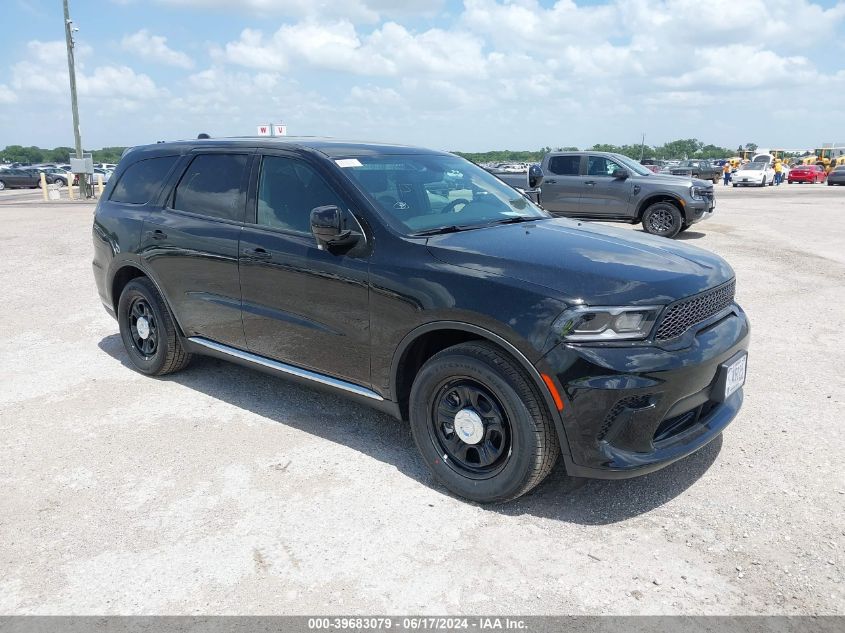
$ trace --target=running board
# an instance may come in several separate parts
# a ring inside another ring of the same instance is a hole
[[[315,372],[290,365],[206,339],[201,337],[191,337],[187,340],[193,344],[233,358],[263,367],[281,373],[293,376],[361,396],[376,401],[383,401],[383,397],[373,391],[351,383]]]

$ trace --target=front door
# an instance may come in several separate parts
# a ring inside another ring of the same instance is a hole
[[[577,214],[583,189],[583,179],[579,176],[582,159],[582,155],[574,154],[572,155],[554,155],[549,157],[545,176],[541,186],[541,201],[543,208],[555,215],[573,215]]]
[[[617,170],[628,171],[624,166],[608,157],[595,155],[588,155],[586,174],[583,178],[584,188],[580,198],[579,215],[592,218],[620,218],[629,215],[628,205],[633,189],[633,185],[630,178],[615,178],[612,174]]]
[[[310,211],[318,206],[335,205],[348,213],[349,205],[326,181],[318,167],[297,156],[277,153],[264,155],[253,179],[254,207],[250,211],[252,221],[244,227],[240,244],[240,273],[244,330],[248,349],[254,353],[366,386],[370,383],[369,256],[352,256],[319,249],[310,229]]]

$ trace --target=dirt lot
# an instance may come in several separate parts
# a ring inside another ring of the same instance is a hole
[[[0,194],[0,289],[0,613],[383,613],[658,614],[845,613],[845,443],[845,343],[845,188],[795,184],[762,190],[736,190],[719,186],[716,217],[689,230],[684,239],[725,256],[737,270],[739,299],[753,323],[745,408],[720,439],[691,457],[651,476],[616,482],[570,480],[559,470],[533,494],[503,507],[479,507],[451,497],[433,483],[417,456],[407,426],[359,405],[216,360],[198,359],[185,372],[165,379],[148,379],[128,368],[116,324],[99,305],[91,269],[90,204],[41,204],[35,194]]]

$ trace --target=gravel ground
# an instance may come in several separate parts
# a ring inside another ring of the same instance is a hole
[[[380,613],[665,614],[845,614],[845,476],[842,469],[845,347],[840,338],[845,315],[845,187],[787,185],[759,190],[719,189],[716,217],[691,229],[683,239],[727,257],[738,273],[738,297],[753,323],[745,407],[723,436],[696,454],[657,473],[633,480],[610,482],[568,479],[560,468],[536,491],[513,504],[484,508],[455,499],[434,484],[418,458],[406,426],[367,408],[221,361],[200,358],[184,372],[164,379],[146,378],[128,368],[116,325],[99,304],[91,272],[91,204],[40,204],[36,194],[0,194],[0,289],[0,591],[0,614]]]

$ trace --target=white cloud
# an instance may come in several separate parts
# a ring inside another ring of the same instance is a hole
[[[0,84],[0,104],[10,104],[16,102],[18,99],[16,94],[14,91],[4,84]]]
[[[433,28],[417,35],[396,22],[388,22],[365,37],[360,36],[352,22],[319,23],[308,21],[281,27],[268,39],[261,31],[245,29],[238,40],[226,44],[223,49],[216,49],[211,52],[217,60],[255,68],[281,70],[301,66],[366,75],[403,76],[418,74],[447,74],[451,76],[473,75],[481,78],[486,74],[487,58],[482,52],[483,41],[467,32],[451,32]]]
[[[422,14],[432,16],[443,6],[443,0],[382,0],[242,0],[234,4],[229,0],[158,0],[162,4],[178,7],[224,11],[246,12],[262,16],[279,16],[299,18],[320,18],[328,20],[347,19],[357,23],[376,23],[383,17],[397,17]]]
[[[193,60],[185,53],[168,47],[166,37],[151,34],[147,29],[141,29],[135,33],[125,36],[121,42],[122,48],[146,60],[172,66],[189,69],[194,66]]]

